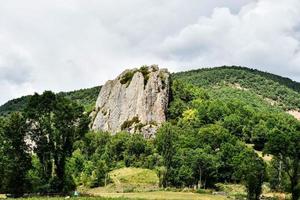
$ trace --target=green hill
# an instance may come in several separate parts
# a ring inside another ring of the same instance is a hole
[[[270,106],[284,110],[296,110],[300,109],[300,83],[291,80],[291,79],[253,69],[243,67],[231,66],[233,67],[224,66],[223,67],[205,68],[183,72],[175,73],[172,74],[172,80],[179,80],[183,82],[208,89],[210,95],[223,100],[229,100],[235,98],[241,98],[250,103],[257,106]],[[100,88],[99,86],[91,88],[77,90],[69,92],[61,92],[60,94],[83,105],[87,111],[91,110],[97,98]],[[9,101],[0,107],[0,116],[6,115],[15,111],[22,111],[24,108],[30,96],[26,96],[15,99]]]
[[[296,110],[300,108],[300,83],[293,81],[290,79],[282,77],[272,74],[256,70],[243,67],[239,67],[233,66],[232,67],[224,66],[225,67],[210,68],[206,68],[184,72],[177,73],[173,74],[173,79],[183,81],[194,85],[199,86],[206,88],[220,89],[221,88],[228,87],[232,88],[251,92],[253,94],[260,96],[270,103],[275,104],[279,107],[285,110],[296,109]]]
[[[101,86],[97,86],[92,88],[83,89],[67,92],[60,92],[59,94],[84,106],[86,110],[87,111],[91,110],[94,105],[100,90]],[[29,94],[28,96],[24,96],[16,99],[11,100],[1,106],[0,107],[0,116],[5,116],[13,112],[20,111],[22,111],[26,106],[28,101],[31,96]]]

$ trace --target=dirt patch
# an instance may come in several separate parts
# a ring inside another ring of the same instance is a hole
[[[228,86],[230,86],[232,88],[240,90],[248,91],[249,89],[243,87],[238,83],[230,84],[229,82]]]
[[[300,120],[300,112],[296,110],[289,110],[291,111],[287,111],[287,113],[293,116],[298,120]]]
[[[263,99],[267,102],[272,106],[278,105],[278,102],[269,98],[265,98]]]

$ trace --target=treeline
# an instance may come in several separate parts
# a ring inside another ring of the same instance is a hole
[[[84,109],[88,112],[92,110],[93,108],[99,93],[101,86],[97,86],[97,87],[90,88],[77,90],[68,92],[62,92],[58,93],[58,95],[68,99],[74,101],[83,106],[84,106]],[[25,96],[15,99],[9,101],[0,107],[0,116],[7,116],[15,112],[23,112],[25,109],[31,97],[31,95],[27,95],[29,96]]]

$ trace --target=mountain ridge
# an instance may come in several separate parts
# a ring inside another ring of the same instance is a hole
[[[234,86],[235,83],[239,87],[247,89],[258,95],[261,95],[264,99],[277,102],[279,107],[287,111],[290,110],[300,110],[300,83],[286,77],[282,77],[271,73],[245,67],[237,66],[219,66],[221,67],[203,68],[195,69],[187,71],[177,72],[171,74],[171,79],[183,81],[193,85],[210,89],[210,88],[217,87]],[[91,88],[81,89],[68,92],[63,92],[57,93],[76,101],[84,106],[86,111],[90,112],[93,108],[100,90],[101,86],[97,86]],[[16,111],[22,111],[25,107],[30,95],[10,100],[2,105],[0,107],[0,116],[4,116]]]

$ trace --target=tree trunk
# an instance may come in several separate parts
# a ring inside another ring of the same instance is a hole
[[[198,189],[201,189],[202,185],[202,170],[200,166],[199,168],[199,178],[198,185]]]
[[[56,158],[55,162],[56,166],[55,172],[57,177],[59,180],[59,184],[57,188],[60,190],[56,192],[62,192],[64,187],[65,177],[65,169],[64,171],[65,165],[65,158],[63,157],[61,158]]]
[[[292,200],[299,200],[300,198],[300,192],[298,188],[297,187],[299,182],[298,179],[297,174],[294,174],[294,175],[291,180],[291,186]]]
[[[292,196],[292,200],[299,200],[300,198],[300,191],[298,187],[299,182],[298,178],[300,177],[298,177],[299,171],[299,166],[298,159],[296,159],[295,161],[294,159],[293,168],[293,173],[291,177],[290,176],[291,180],[291,188]]]

